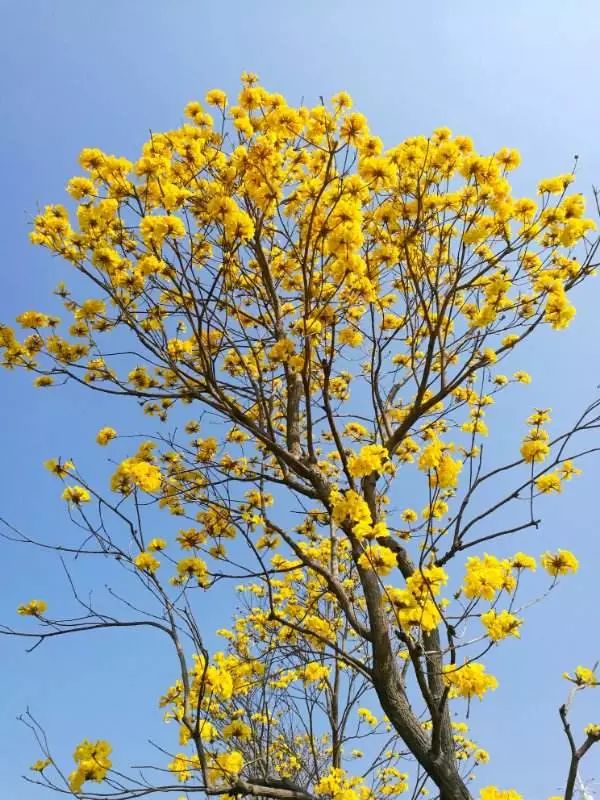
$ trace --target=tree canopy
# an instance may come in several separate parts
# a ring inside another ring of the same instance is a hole
[[[76,270],[73,290],[62,282],[55,291],[65,313],[26,310],[16,318],[23,334],[4,324],[0,330],[4,366],[33,371],[37,388],[56,391],[68,380],[91,390],[129,398],[160,426],[137,443],[108,425],[97,433],[98,446],[125,447],[107,487],[92,485],[72,460],[52,459],[45,464],[64,484],[62,496],[81,534],[78,543],[38,541],[11,529],[4,536],[117,567],[133,594],[121,597],[120,617],[76,592],[81,616],[66,617],[46,599],[25,600],[18,613],[33,618],[34,628],[4,626],[3,633],[43,640],[102,628],[152,626],[173,649],[179,668],[158,703],[179,733],[153,770],[129,774],[104,740],[84,740],[74,750],[74,766],[58,764],[40,726],[28,718],[43,753],[33,769],[40,784],[81,797],[126,800],[157,793],[294,800],[369,800],[430,792],[444,800],[470,799],[469,781],[489,754],[469,736],[465,712],[499,684],[484,664],[486,652],[519,634],[532,598],[531,574],[539,564],[547,576],[544,593],[579,566],[571,550],[529,554],[546,493],[557,493],[580,472],[580,457],[596,451],[591,437],[600,424],[600,402],[592,400],[569,430],[551,434],[549,409],[525,409],[521,448],[508,463],[498,464],[485,414],[489,407],[532,379],[514,360],[522,343],[544,327],[564,330],[576,315],[568,293],[595,272],[598,246],[582,195],[571,191],[574,171],[539,181],[536,198],[514,197],[508,177],[521,161],[513,148],[479,155],[471,139],[442,128],[386,149],[344,91],[313,107],[293,107],[246,74],[235,106],[218,90],[188,105],[184,125],[149,137],[136,161],[87,148],[79,156],[84,173],[68,181],[69,205],[48,205],[36,218],[30,238]],[[559,712],[572,757],[564,797],[571,800],[580,759],[600,737],[600,723],[573,732],[567,715],[575,693],[598,683],[593,667],[564,664],[572,692]],[[219,585],[237,596],[234,618],[207,620],[201,608]],[[481,788],[481,800],[516,800],[518,779],[507,764],[507,786]],[[158,508],[164,512],[164,535],[150,537],[146,521]],[[221,650],[207,648],[207,626],[220,629]]]

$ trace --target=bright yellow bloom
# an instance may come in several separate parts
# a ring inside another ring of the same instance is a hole
[[[410,523],[414,522],[418,519],[418,515],[416,511],[410,508],[406,508],[400,515],[402,520],[410,524]]]
[[[556,473],[547,473],[536,478],[534,482],[537,489],[542,493],[561,492],[561,477]]]
[[[139,488],[148,493],[155,492],[160,489],[162,481],[162,476],[159,467],[138,458],[127,458],[120,464],[111,481],[111,488],[115,491],[130,491],[134,486]]]
[[[36,761],[30,768],[31,771],[39,772],[41,773],[48,766],[53,762],[50,758],[45,758]]]
[[[471,662],[461,666],[445,665],[443,669],[443,675],[445,683],[450,687],[450,696],[459,697],[470,699],[476,695],[481,700],[486,691],[496,689],[498,685],[498,681],[494,676],[487,674],[483,664],[475,662]]]
[[[537,409],[534,413],[527,418],[527,424],[534,426],[539,426],[547,423],[551,421],[550,412],[551,409]]]
[[[101,740],[94,742],[84,740],[75,748],[74,759],[78,767],[69,775],[69,785],[72,792],[77,793],[81,791],[83,785],[86,781],[103,782],[112,764],[109,757],[112,749],[108,742]]]
[[[34,381],[34,385],[38,388],[44,388],[50,386],[54,384],[54,377],[47,375],[37,376]]]
[[[32,600],[27,603],[19,606],[17,609],[17,614],[28,616],[41,616],[44,614],[48,607],[47,603],[42,600]]]
[[[179,577],[183,580],[195,577],[199,585],[205,585],[208,579],[206,563],[200,558],[196,556],[192,556],[187,558],[179,560],[177,564],[177,572]]]
[[[565,174],[556,177],[542,180],[538,183],[538,191],[541,193],[561,194],[574,179],[573,174]]]
[[[517,371],[513,374],[513,378],[518,382],[526,384],[531,384],[532,380],[531,376],[526,372],[521,370]]]
[[[24,328],[35,328],[33,329],[48,327],[50,323],[50,317],[40,312],[32,311],[26,311],[19,315],[15,320]]]
[[[520,637],[519,628],[523,620],[509,612],[504,610],[499,613],[493,609],[481,615],[481,623],[485,626],[487,634],[492,641],[499,641],[511,636]]]
[[[542,462],[548,456],[550,449],[547,441],[548,437],[546,431],[535,428],[530,430],[522,443],[520,451],[523,458],[526,463]]]
[[[582,474],[582,470],[576,467],[571,460],[565,460],[560,467],[560,475],[563,480],[571,480],[574,476]]]
[[[315,661],[307,663],[303,668],[302,673],[302,679],[305,684],[317,682],[323,682],[329,675],[330,671],[330,667]]]
[[[150,552],[143,551],[133,558],[134,565],[141,571],[154,574],[160,566],[160,561],[153,556]]]
[[[75,485],[64,488],[62,495],[62,499],[66,500],[69,503],[75,505],[79,505],[90,501],[91,496],[88,490],[78,485]]]
[[[511,560],[511,564],[514,569],[528,569],[532,571],[536,571],[537,565],[535,558],[526,554],[521,552],[517,552]]]
[[[358,565],[365,569],[371,569],[381,576],[388,575],[397,565],[395,554],[389,548],[376,544],[371,544],[366,546],[358,560]]]
[[[251,727],[240,720],[236,720],[223,727],[222,733],[224,739],[232,738],[243,739],[250,739],[252,731]]]
[[[488,786],[480,789],[480,796],[481,800],[523,800],[522,796],[514,789],[501,790],[494,786]]]
[[[68,460],[61,463],[58,459],[49,459],[44,462],[44,467],[57,476],[57,477],[64,478],[74,469],[74,465],[72,461]]]
[[[375,715],[367,708],[362,707],[358,709],[358,715],[360,720],[365,722],[369,724],[374,727],[379,723]]]
[[[339,343],[348,345],[352,347],[359,347],[363,341],[363,335],[357,328],[347,327],[340,330],[338,339],[339,338]]]
[[[353,490],[349,490],[342,494],[337,491],[332,492],[330,499],[332,504],[332,518],[335,523],[340,525],[346,522],[351,524],[353,533],[359,537],[372,536],[372,517],[368,506],[366,502],[358,493]]]
[[[354,477],[363,477],[375,472],[383,473],[388,468],[389,460],[389,455],[387,450],[382,445],[366,445],[356,454],[351,455],[348,461],[348,467],[350,474]]]
[[[511,593],[516,584],[516,580],[511,573],[511,562],[505,559],[501,560],[486,553],[483,558],[475,557],[468,558],[466,564],[466,572],[463,584],[463,592],[467,598],[481,598],[492,601],[497,592],[503,589]]]
[[[563,673],[563,677],[573,683],[580,687],[587,686],[596,686],[600,685],[600,682],[597,677],[594,670],[583,666],[578,666],[575,670],[573,675],[566,672]]]
[[[208,105],[213,105],[221,108],[225,106],[227,102],[227,95],[222,90],[218,89],[214,89],[209,91],[206,95],[205,100]]]
[[[147,546],[148,551],[154,552],[163,550],[167,547],[167,543],[165,539],[159,538],[154,538],[150,540]]]
[[[144,241],[148,247],[161,247],[164,239],[168,236],[176,238],[181,238],[186,234],[185,226],[180,218],[170,215],[163,216],[147,216],[143,217],[140,223],[140,233]]]
[[[230,780],[234,779],[242,769],[244,765],[244,759],[242,754],[238,751],[230,751],[230,752],[218,754],[215,759],[216,763],[216,771],[219,776],[225,779]]]
[[[448,503],[440,498],[437,498],[428,506],[421,510],[421,516],[426,520],[431,518],[440,519],[448,512]]]
[[[361,439],[368,438],[369,432],[365,426],[359,423],[355,422],[350,422],[345,425],[343,430],[343,434],[357,440]]]
[[[110,427],[104,427],[98,431],[96,438],[97,443],[102,446],[106,445],[110,440],[114,439],[117,435],[117,431]]]
[[[570,573],[574,573],[578,570],[579,562],[573,553],[567,550],[558,549],[556,553],[544,552],[540,558],[543,568],[553,577]]]

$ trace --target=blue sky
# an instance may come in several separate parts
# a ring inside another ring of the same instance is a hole
[[[538,179],[569,170],[578,153],[578,187],[590,197],[592,184],[600,184],[599,103],[600,8],[596,0],[474,2],[330,1],[293,3],[262,1],[219,4],[190,0],[87,0],[4,0],[0,5],[3,26],[0,35],[0,153],[4,191],[0,195],[2,285],[0,319],[10,322],[24,308],[45,308],[52,288],[69,273],[67,268],[27,243],[28,226],[39,205],[61,201],[66,180],[78,172],[77,153],[85,145],[134,158],[148,133],[178,125],[186,102],[217,86],[234,95],[242,69],[258,71],[264,85],[294,101],[312,103],[346,88],[387,146],[443,124],[472,137],[482,153],[508,144],[521,150],[524,164],[514,177],[519,193],[532,192]],[[562,545],[572,548],[583,560],[580,576],[561,585],[545,603],[530,610],[521,642],[511,642],[493,664],[502,686],[481,709],[471,709],[476,738],[492,752],[492,763],[481,772],[482,782],[516,787],[530,800],[548,797],[565,781],[567,752],[556,710],[567,691],[559,673],[600,658],[600,628],[596,590],[600,566],[598,464],[592,462],[562,498],[547,500],[543,531],[521,546],[534,552]],[[14,720],[28,705],[46,727],[57,752],[67,754],[82,737],[110,737],[125,764],[144,753],[144,741],[160,733],[160,716],[152,702],[171,680],[175,666],[153,637],[141,635],[134,647],[127,634],[101,635],[52,643],[26,656],[21,642],[0,639],[0,666],[4,689],[0,696],[0,785],[11,800],[37,800],[43,793],[19,778],[38,754],[26,730]],[[3,374],[1,379],[3,471],[1,515],[29,533],[70,536],[57,486],[40,464],[54,455],[74,456],[91,476],[105,474],[92,440],[98,427],[109,422],[138,431],[135,408],[81,391],[35,392],[28,376]],[[597,280],[578,293],[576,323],[564,334],[545,333],[529,347],[521,365],[534,374],[534,385],[512,394],[495,413],[504,438],[520,437],[524,418],[534,406],[553,406],[557,426],[568,423],[593,395],[600,380],[600,341],[597,312],[600,290]],[[0,620],[11,620],[16,605],[31,596],[47,596],[56,605],[69,602],[57,565],[45,556],[3,544],[0,562]],[[578,725],[600,720],[600,698],[588,691],[579,700]],[[599,745],[583,764],[583,776],[600,778]]]

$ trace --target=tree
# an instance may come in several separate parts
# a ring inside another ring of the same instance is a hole
[[[77,271],[77,297],[62,283],[57,290],[68,320],[30,309],[16,318],[26,337],[3,325],[0,338],[6,367],[30,369],[41,389],[73,381],[91,390],[129,398],[170,432],[149,435],[119,460],[107,491],[91,485],[71,461],[52,459],[46,465],[64,484],[63,498],[82,535],[78,544],[38,542],[12,528],[4,536],[115,566],[130,594],[120,596],[121,616],[94,604],[70,581],[81,614],[66,619],[40,599],[26,602],[17,611],[36,620],[36,630],[4,626],[4,633],[32,638],[34,647],[51,638],[104,628],[150,626],[164,635],[176,654],[178,673],[160,701],[179,731],[179,740],[153,771],[134,776],[113,769],[108,741],[80,742],[70,776],[54,759],[43,732],[32,717],[26,718],[43,750],[36,781],[79,797],[124,800],[162,792],[301,800],[365,800],[434,788],[442,800],[469,799],[468,779],[488,754],[465,736],[467,724],[452,717],[498,685],[481,660],[487,651],[519,633],[533,555],[515,550],[540,523],[539,500],[578,474],[578,459],[597,450],[588,439],[600,423],[600,401],[592,401],[569,431],[550,437],[548,409],[533,409],[519,452],[508,464],[496,465],[484,447],[486,408],[530,376],[519,368],[509,377],[498,370],[542,326],[565,329],[575,314],[568,293],[594,272],[598,247],[582,195],[569,193],[573,172],[539,182],[537,199],[513,198],[507,174],[519,165],[519,153],[506,147],[489,156],[477,154],[470,139],[442,128],[386,150],[343,91],[327,105],[293,108],[246,73],[236,106],[218,89],[207,94],[214,118],[196,101],[187,105],[185,125],[150,137],[136,162],[86,148],[79,158],[86,175],[68,182],[77,222],[63,205],[49,205],[36,219],[31,239],[67,261]],[[219,652],[209,652],[198,609],[205,595],[240,581],[238,607]],[[559,712],[573,756],[564,798],[571,800],[580,759],[600,736],[600,724],[573,733],[567,715],[574,692],[598,684],[593,668],[578,667],[568,678],[573,692]],[[563,549],[540,555],[550,588],[579,565],[573,553]],[[149,538],[146,523],[157,507],[166,513],[164,538]],[[97,433],[97,444],[119,448],[118,431],[106,426]],[[518,793],[486,786],[482,800],[512,800]]]

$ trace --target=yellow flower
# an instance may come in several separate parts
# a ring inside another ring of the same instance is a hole
[[[538,183],[538,189],[539,193],[561,194],[574,179],[574,176],[570,174],[565,174],[556,177],[542,180]]]
[[[528,433],[522,443],[520,451],[523,458],[526,463],[542,462],[548,456],[550,449],[547,441],[548,437],[547,432],[542,429],[536,428],[532,428]]]
[[[205,97],[205,100],[208,105],[212,105],[223,108],[227,103],[227,95],[222,90],[218,89],[213,89],[208,92]]]
[[[231,780],[239,774],[244,765],[244,759],[242,754],[238,751],[230,751],[230,752],[218,754],[215,758],[216,764],[216,769],[219,776],[227,780]]]
[[[536,409],[534,413],[527,418],[527,423],[532,426],[537,425],[537,426],[542,425],[551,421],[550,412],[551,409]]]
[[[576,467],[571,460],[566,460],[560,467],[561,476],[563,480],[571,480],[574,476],[582,474],[582,470]]]
[[[343,434],[357,440],[364,439],[369,437],[369,432],[367,428],[361,424],[356,422],[350,422],[345,425],[343,430]]]
[[[99,445],[103,446],[107,444],[110,440],[114,439],[117,435],[117,431],[111,427],[104,427],[99,430],[96,437],[96,441]]]
[[[492,601],[497,592],[503,589],[509,592],[513,590],[516,584],[516,579],[511,574],[511,562],[505,559],[501,560],[486,553],[483,558],[475,557],[468,558],[466,564],[466,572],[463,584],[463,592],[467,598],[481,598]]]
[[[556,553],[544,552],[540,558],[543,568],[553,577],[570,573],[574,573],[578,570],[579,562],[573,553],[567,550],[558,549]]]
[[[79,200],[85,197],[89,197],[95,195],[95,187],[94,182],[84,177],[74,177],[67,183],[67,191],[75,200]]]
[[[363,334],[358,329],[351,327],[347,327],[340,330],[339,335],[339,340],[341,344],[346,344],[352,347],[359,347],[363,340]]]
[[[63,491],[62,498],[71,504],[76,505],[90,501],[91,496],[87,489],[78,485],[66,487]]]
[[[113,491],[128,492],[135,486],[148,493],[155,492],[161,487],[162,477],[159,467],[135,457],[126,459],[120,464],[112,478],[111,483],[111,487]]]
[[[476,695],[481,700],[486,691],[496,689],[498,685],[497,679],[493,676],[486,673],[485,667],[482,663],[472,662],[462,666],[446,665],[443,668],[443,675],[445,683],[450,687],[450,696],[459,697],[463,697],[469,699]]]
[[[84,740],[75,748],[74,759],[78,767],[69,775],[69,785],[72,792],[79,793],[83,785],[86,781],[102,782],[112,765],[110,758],[111,748],[108,742],[101,740],[94,742]]]
[[[24,328],[35,328],[33,329],[48,327],[50,323],[50,317],[40,312],[32,311],[26,311],[19,315],[15,320]]]
[[[44,614],[48,607],[47,603],[42,600],[32,600],[27,603],[22,605],[17,608],[17,613],[20,615],[40,617]]]
[[[30,767],[30,771],[42,772],[48,766],[53,762],[50,758],[45,758],[37,761]]]
[[[485,628],[490,639],[497,641],[504,639],[511,635],[516,637],[520,637],[519,628],[523,621],[508,611],[504,610],[498,613],[493,609],[481,615],[481,621]]]
[[[421,516],[426,520],[431,518],[440,519],[447,513],[449,507],[447,502],[437,497],[430,505],[425,507],[421,512]]]
[[[44,388],[50,386],[54,384],[54,378],[49,375],[43,375],[37,377],[34,381],[34,385],[38,388]]]
[[[542,493],[561,492],[561,477],[556,473],[546,473],[536,478],[534,482],[537,489]]]
[[[207,581],[207,567],[205,562],[200,557],[192,556],[187,558],[179,560],[177,564],[177,571],[180,579],[188,579],[192,577],[195,577],[199,585],[205,585]]]
[[[69,460],[61,463],[58,459],[49,459],[44,462],[44,467],[57,476],[64,479],[74,468],[73,462]]]
[[[148,551],[154,552],[155,551],[160,551],[164,550],[167,546],[166,540],[159,538],[154,538],[150,540],[147,546]]]
[[[583,666],[578,666],[575,670],[573,676],[566,672],[563,673],[563,677],[573,683],[580,687],[587,686],[598,686],[600,684],[594,670]]]
[[[353,112],[346,115],[340,129],[340,135],[343,140],[351,144],[355,144],[359,142],[363,136],[368,134],[367,119],[360,113]]]
[[[223,738],[227,739],[231,738],[244,739],[250,739],[252,731],[250,726],[240,720],[235,720],[224,727],[222,731]]]
[[[358,561],[359,566],[365,569],[371,569],[381,576],[388,575],[397,565],[395,554],[389,548],[376,544],[372,544],[366,546]]]
[[[416,511],[410,508],[406,508],[400,515],[402,520],[410,524],[411,523],[417,521],[418,515]]]
[[[328,676],[330,672],[330,667],[318,662],[310,662],[304,666],[302,674],[302,679],[305,684],[317,682],[323,682]]]
[[[514,569],[528,569],[532,571],[536,571],[537,565],[535,558],[526,554],[521,552],[517,552],[511,560],[511,564]]]
[[[358,709],[358,715],[361,721],[363,721],[369,724],[374,727],[379,723],[376,717],[368,708],[363,707]]]
[[[494,786],[488,786],[480,789],[480,796],[481,800],[523,800],[521,795],[513,789],[501,790]]]
[[[366,445],[356,454],[351,455],[348,461],[348,467],[350,474],[354,477],[363,477],[375,472],[383,473],[388,466],[389,460],[389,454],[385,447],[378,445]]]
[[[531,384],[532,380],[531,376],[526,372],[521,370],[517,371],[513,374],[513,378],[518,382],[526,384]]]
[[[352,522],[352,530],[355,535],[359,537],[368,536],[372,535],[372,517],[368,506],[366,502],[358,493],[353,490],[349,490],[342,494],[337,491],[332,492],[330,499],[332,506],[332,518],[335,523],[339,525],[345,522]]]
[[[150,552],[143,551],[133,558],[133,562],[137,569],[141,571],[154,574],[160,566],[160,561],[154,557]]]

